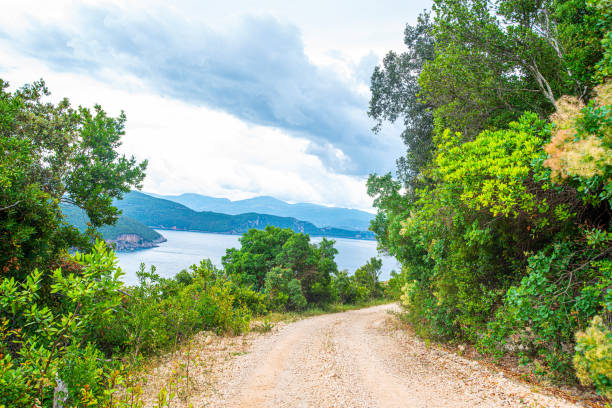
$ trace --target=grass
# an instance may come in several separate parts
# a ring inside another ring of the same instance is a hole
[[[253,319],[256,326],[266,323],[271,324],[282,322],[291,323],[306,318],[333,313],[338,313],[386,304],[393,303],[393,300],[382,298],[354,304],[332,304],[322,307],[310,308],[300,312],[290,311],[292,312],[272,312],[259,318]]]

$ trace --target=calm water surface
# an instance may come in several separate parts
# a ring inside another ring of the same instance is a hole
[[[227,248],[239,248],[240,244],[238,240],[241,236],[165,230],[156,230],[166,238],[168,242],[162,243],[159,247],[131,252],[119,253],[119,265],[125,273],[123,280],[129,285],[137,283],[136,272],[142,262],[148,266],[155,265],[159,274],[163,277],[171,277],[181,270],[198,263],[203,259],[208,258],[217,266],[221,266],[221,259]],[[378,257],[383,259],[383,266],[380,279],[385,281],[389,278],[391,270],[399,271],[399,265],[394,258],[378,255],[375,241],[369,241],[339,238],[332,238],[336,241],[335,247],[339,252],[335,259],[339,269],[347,269],[351,274],[359,267],[372,257]],[[323,238],[313,237],[311,242],[319,242]]]

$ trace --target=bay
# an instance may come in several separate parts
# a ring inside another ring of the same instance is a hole
[[[118,253],[119,265],[125,274],[122,278],[126,284],[133,285],[138,283],[136,272],[140,268],[140,264],[144,263],[148,269],[151,265],[155,266],[158,274],[163,277],[170,278],[180,271],[207,258],[220,267],[222,258],[228,248],[240,248],[239,235],[232,235],[166,230],[156,230],[166,238],[167,242],[160,244],[159,247],[129,252]],[[351,275],[359,267],[366,263],[372,257],[380,257],[383,261],[383,265],[380,280],[388,280],[392,269],[399,272],[400,267],[397,261],[392,257],[379,255],[376,248],[376,242],[372,241],[338,238],[330,238],[336,242],[335,247],[339,252],[335,259],[340,270],[347,269]],[[310,242],[320,242],[322,238],[318,237],[313,237]]]

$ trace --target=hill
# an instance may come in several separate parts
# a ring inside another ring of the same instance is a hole
[[[146,225],[155,228],[231,234],[241,234],[253,228],[262,229],[270,225],[316,236],[364,239],[374,239],[374,234],[369,231],[359,231],[330,227],[320,228],[309,222],[297,220],[295,218],[256,213],[246,213],[234,215],[218,213],[209,211],[196,211],[176,202],[151,196],[140,192],[133,191],[124,196],[123,200],[114,202],[116,206],[123,211],[124,215],[135,219]]]
[[[187,193],[175,196],[150,195],[172,201],[186,206],[196,211],[209,211],[235,215],[246,213],[252,213],[269,214],[284,217],[290,217],[310,222],[319,227],[333,227],[351,230],[368,230],[370,222],[375,215],[359,210],[325,206],[307,203],[290,204],[270,196],[263,196],[242,200],[232,201],[225,198],[218,198],[191,193]]]
[[[115,225],[100,227],[98,230],[107,242],[115,244],[116,249],[120,251],[154,247],[159,243],[167,241],[162,235],[138,221],[125,215],[121,215]],[[82,232],[87,228],[87,224],[89,220],[84,210],[70,204],[62,204],[61,209],[65,216],[68,223],[74,226]]]

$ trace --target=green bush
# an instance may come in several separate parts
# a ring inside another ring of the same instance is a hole
[[[576,370],[576,374],[580,381],[584,385],[594,385],[599,393],[607,398],[612,398],[612,332],[603,322],[601,316],[596,316],[592,319],[588,328],[583,332],[576,333],[576,353],[573,359],[573,363]]]
[[[354,281],[348,274],[348,270],[340,270],[335,273],[332,277],[332,281],[331,282],[333,297],[335,301],[344,304],[354,303],[356,299],[356,290],[355,286]]]
[[[369,300],[369,299],[381,297],[383,292],[382,287],[379,281],[382,265],[382,260],[372,257],[367,263],[357,269],[354,274],[354,279],[358,285],[364,288],[359,290],[360,293],[357,297],[361,300]]]
[[[105,333],[105,340],[116,348],[137,353],[153,353],[171,346],[201,330],[213,330],[220,333],[241,333],[248,330],[251,314],[261,314],[266,312],[265,296],[237,284],[227,277],[208,260],[204,260],[198,265],[193,265],[189,271],[183,271],[172,279],[161,278],[152,266],[151,271],[146,271],[143,264],[137,274],[140,284],[128,289],[129,296],[124,302],[123,306],[128,313],[123,314],[120,321],[116,321],[112,328]]]
[[[307,299],[303,296],[301,283],[297,279],[293,279],[288,282],[287,289],[288,300],[287,303],[289,306],[295,310],[304,310],[307,305]]]
[[[97,242],[92,254],[75,256],[83,268],[77,273],[64,274],[60,268],[53,272],[50,287],[50,294],[57,303],[50,306],[41,294],[43,273],[36,270],[28,275],[23,283],[18,284],[14,278],[4,278],[0,283],[0,390],[0,406],[52,406],[53,389],[59,376],[65,376],[71,402],[77,400],[85,390],[102,405],[112,397],[114,391],[108,388],[110,368],[115,364],[99,357],[103,355],[94,343],[84,345],[84,339],[91,335],[90,328],[109,318],[119,307],[122,296],[117,290],[123,286],[118,279],[122,273],[112,266],[115,261],[114,257],[103,242]]]
[[[284,311],[285,310],[304,310],[307,304],[306,298],[303,295],[300,281],[294,278],[291,269],[276,267],[268,271],[266,275],[264,291],[267,294],[269,303],[272,310]]]
[[[538,374],[576,381],[571,359],[575,345],[574,332],[584,331],[595,314],[610,322],[612,243],[612,88],[610,60],[610,0],[534,3],[504,0],[493,2],[437,0],[431,14],[421,14],[417,24],[405,29],[405,53],[390,52],[372,76],[370,114],[377,122],[375,131],[386,121],[404,120],[403,138],[409,150],[397,162],[397,177],[371,175],[367,188],[379,211],[371,226],[381,247],[401,262],[403,271],[388,282],[388,293],[401,299],[405,317],[420,334],[445,340],[473,342],[481,351],[499,356],[512,352],[520,362],[529,362]],[[579,377],[589,377],[583,357]],[[512,53],[526,58],[505,58]],[[609,349],[598,347],[601,353],[609,354]],[[555,24],[555,32],[548,31],[549,24]],[[338,288],[347,287],[341,277]]]
[[[104,360],[103,354],[92,344],[88,344],[84,347],[80,347],[73,343],[67,349],[58,367],[57,376],[65,385],[67,390],[67,394],[57,396],[65,400],[66,406],[77,405],[80,399],[82,389],[86,389],[95,396],[102,395],[105,389]]]
[[[383,292],[385,297],[389,299],[395,300],[399,300],[403,293],[403,287],[405,284],[405,275],[392,270],[390,274],[390,278],[384,288]]]
[[[334,260],[337,250],[333,247],[334,241],[323,239],[319,244],[311,244],[309,235],[294,232],[290,230],[269,226],[264,230],[250,230],[240,238],[241,249],[228,249],[222,261],[226,272],[236,283],[250,287],[259,292],[267,292],[274,310],[287,306],[293,310],[303,308],[300,293],[310,305],[323,305],[330,302],[332,297],[331,284],[331,275],[337,271],[337,266]],[[293,295],[288,293],[288,286],[293,278],[302,286],[299,292],[295,283],[291,283]],[[279,274],[274,268],[279,268],[290,272]],[[283,294],[288,296],[286,301]]]
[[[356,270],[354,274],[350,277],[347,270],[337,271],[332,275],[330,291],[331,291],[330,297],[342,304],[350,304],[363,303],[383,296],[384,290],[378,279],[380,275],[380,270],[382,266],[382,260],[376,258],[372,258],[367,262]]]
[[[569,377],[573,375],[571,355],[574,345],[574,333],[583,327],[584,322],[588,321],[595,315],[604,311],[612,296],[609,289],[612,284],[612,260],[588,261],[598,255],[596,248],[587,249],[566,243],[554,245],[552,249],[541,251],[529,258],[528,274],[521,280],[520,284],[511,287],[507,292],[502,306],[497,311],[493,320],[489,323],[487,333],[480,338],[479,345],[485,351],[500,354],[507,350],[511,350],[519,354],[523,361],[537,361],[543,364],[548,372],[554,376],[562,376]]]
[[[381,241],[403,264],[401,276],[393,280],[404,283],[401,298],[407,318],[421,334],[442,339],[463,339],[477,344],[481,351],[498,355],[512,351],[524,362],[533,362],[539,374],[555,377],[575,378],[571,359],[575,332],[582,329],[593,316],[606,312],[612,283],[610,268],[610,192],[611,106],[600,104],[610,100],[609,87],[596,88],[598,100],[582,107],[577,103],[559,107],[551,125],[532,114],[526,114],[505,129],[481,132],[471,139],[446,130],[435,139],[434,159],[425,173],[432,183],[413,192],[409,199],[398,196],[400,187],[387,177],[369,179],[369,190],[377,196],[376,204],[385,209],[385,238]]]

